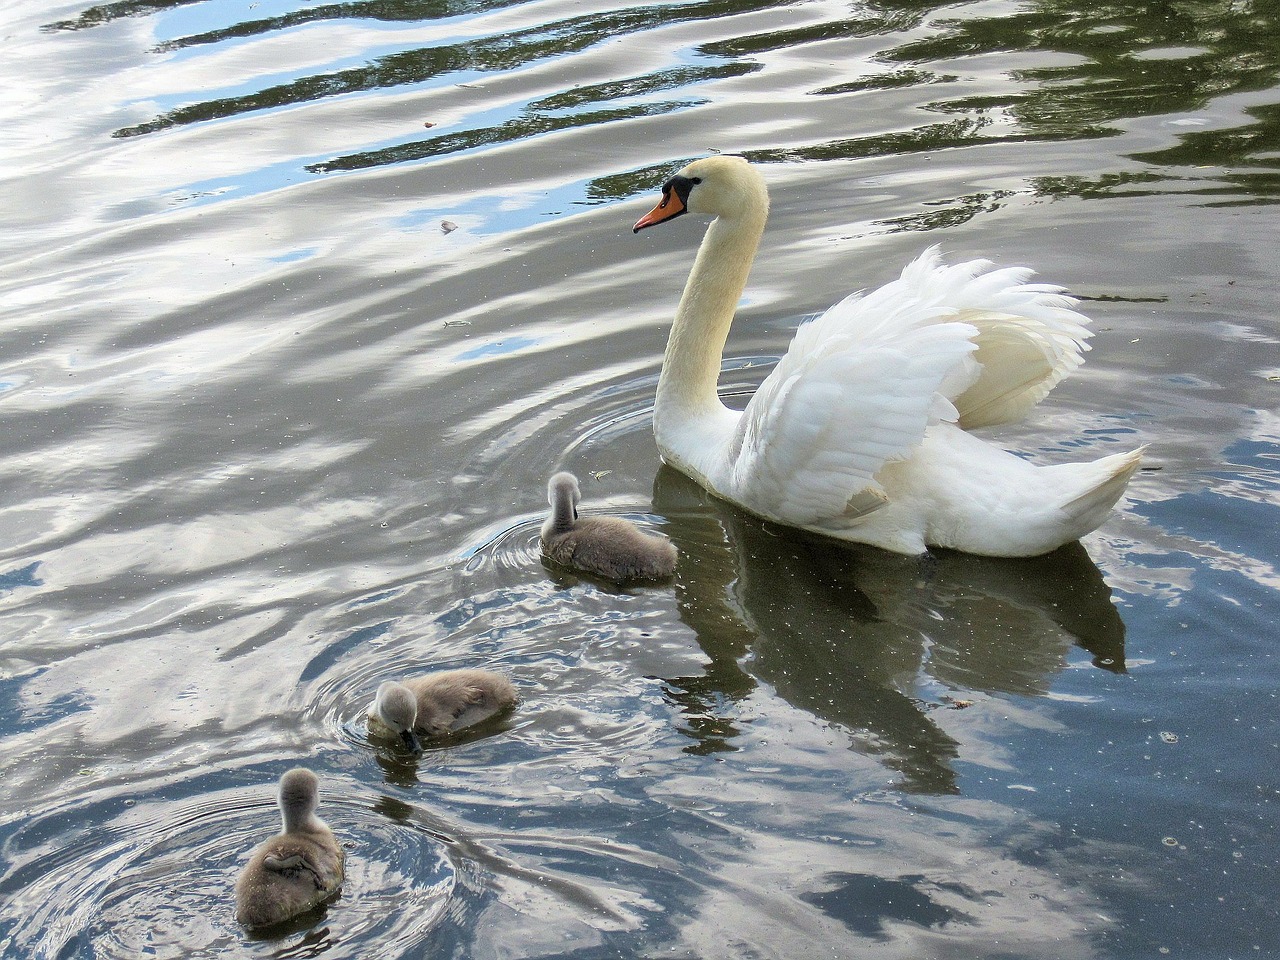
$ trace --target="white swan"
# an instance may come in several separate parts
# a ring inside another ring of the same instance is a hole
[[[722,351],[768,216],[768,197],[763,178],[741,157],[717,156],[691,162],[663,186],[660,203],[634,226],[635,232],[689,212],[714,216],[698,252],[673,322],[655,398],[654,432],[662,458],[722,498],[773,521],[903,553],[920,554],[930,545],[996,556],[1036,556],[1079,538],[1103,523],[1140,462],[1142,448],[1089,462],[1037,467],[968,433],[966,429],[1018,420],[1082,361],[1088,322],[1056,286],[1027,283],[1030,271],[1020,268],[993,269],[985,260],[944,267],[933,247],[904,269],[900,278],[866,295],[853,294],[798,330],[787,352],[741,413],[727,409],[716,395]]]
[[[235,889],[237,921],[248,927],[262,927],[282,922],[324,902],[336,893],[343,880],[344,852],[327,825],[314,814],[318,799],[318,777],[307,768],[295,768],[282,775],[279,785],[278,803],[283,821],[282,832],[257,847],[238,878]]]
[[[620,517],[602,516],[579,518],[577,507],[582,499],[577,477],[568,472],[559,472],[549,479],[547,491],[551,510],[541,529],[540,542],[543,555],[555,563],[617,582],[632,580],[660,580],[673,576],[677,561],[677,550],[669,540],[643,533],[635,525]]]

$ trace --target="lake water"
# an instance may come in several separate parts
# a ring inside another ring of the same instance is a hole
[[[474,0],[121,0],[100,5],[24,0],[0,14],[0,954],[7,957],[910,958],[1232,958],[1277,956],[1280,437],[1277,281],[1280,265],[1280,6],[1271,0],[1164,4],[702,0],[654,3]],[[854,289],[885,282],[924,247],[1030,266],[1081,298],[1097,332],[1086,365],[1000,442],[1048,463],[1152,444],[1123,509],[1082,543],[1035,560],[1001,561],[941,553],[928,562],[811,539],[740,514],[659,463],[649,421],[667,327],[704,226],[693,217],[632,236],[669,172],[709,151],[740,152],[761,164],[774,200],[769,229],[726,352],[723,392],[740,404],[774,364],[798,322]],[[276,936],[255,939],[235,925],[229,891],[249,849],[276,829],[275,780],[300,762],[322,777],[321,812],[346,844],[349,872],[339,900]],[[586,506],[663,530],[683,551],[673,584],[618,590],[544,568],[536,545],[547,475],[564,467],[582,476]],[[523,696],[514,715],[414,758],[366,737],[361,715],[380,680],[418,670],[483,665],[509,673]]]

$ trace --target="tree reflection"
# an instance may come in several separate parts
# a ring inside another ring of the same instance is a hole
[[[701,86],[770,67],[773,54],[846,38],[882,38],[882,49],[845,70],[836,64],[815,88],[798,94],[855,99],[891,89],[918,88],[926,120],[899,128],[779,145],[750,155],[756,162],[803,162],[905,155],[986,144],[1072,140],[1116,136],[1135,118],[1195,112],[1221,97],[1273,90],[1280,81],[1280,7],[1272,0],[1219,3],[1084,4],[1076,0],[1042,0],[1016,9],[952,8],[936,3],[878,0],[826,20],[697,44],[652,72],[626,73],[505,107],[496,121],[487,105],[477,104],[474,121],[449,132],[350,152],[307,167],[316,174],[416,161],[525,140],[565,128],[596,126],[695,108],[709,101]],[[693,0],[595,11],[492,35],[453,37],[440,43],[371,57],[358,65],[319,71],[222,97],[195,93],[192,101],[114,133],[121,138],[346,95],[497,74],[548,63],[616,39],[681,24],[785,7],[788,0]],[[1265,104],[1244,109],[1249,120],[1228,129],[1179,132],[1176,146],[1131,156],[1152,171],[1100,171],[1096,177],[1050,177],[1032,181],[1031,188],[1043,196],[1104,196],[1131,192],[1132,184],[1222,196],[1222,202],[1275,202],[1280,196],[1280,108]],[[321,21],[362,20],[404,23],[471,17],[514,4],[512,0],[354,0],[286,11],[168,40],[158,49],[168,51],[264,38]],[[47,25],[48,31],[81,30],[122,18],[162,13],[187,5],[191,0],[129,0],[92,6],[74,18]],[[999,192],[955,199],[920,217],[887,223],[893,230],[946,227],[1001,205]],[[995,85],[985,72],[982,93],[972,94],[966,64],[1009,57],[1008,70]],[[596,201],[634,195],[638,176],[593,181],[587,192]]]
[[[1027,52],[1071,56],[1069,64],[1010,71],[1012,81],[1000,94],[936,99],[924,105],[926,111],[951,115],[951,120],[921,124],[913,128],[757,151],[748,157],[759,163],[807,162],[919,153],[1002,142],[1076,140],[1118,135],[1126,119],[1201,110],[1215,97],[1273,89],[1280,80],[1280,10],[1274,2],[1129,5],[1060,3],[1049,0],[1024,13],[943,21],[935,35],[891,47],[876,56],[886,70],[813,90],[818,95],[854,94],[905,87],[956,83],[956,61],[969,57]],[[1133,155],[1132,159],[1158,167],[1211,168],[1248,167],[1246,172],[1209,173],[1214,181],[1176,189],[1240,198],[1238,202],[1274,202],[1279,197],[1280,108],[1270,104],[1245,110],[1252,122],[1242,127],[1182,134],[1173,148]],[[701,53],[729,57],[758,55],[834,35],[866,35],[868,25],[896,31],[932,12],[917,4],[882,2],[871,6],[867,21],[784,30],[701,47]],[[1042,178],[1031,181],[1034,191],[1048,197],[1131,195],[1138,183],[1151,193],[1186,176],[1170,172],[1107,172],[1095,177]],[[997,192],[954,199],[925,214],[886,223],[893,229],[932,229],[954,225],[998,206],[1003,197]],[[600,194],[616,184],[603,182],[593,185]],[[942,75],[932,69],[943,62],[950,68]]]
[[[960,747],[930,716],[935,709],[960,705],[969,693],[1043,696],[1074,643],[1092,652],[1095,665],[1116,672],[1124,671],[1124,627],[1100,573],[1078,542],[1040,558],[1009,560],[942,552],[923,558],[903,557],[775,526],[717,500],[675,470],[663,466],[654,483],[654,509],[671,520],[666,530],[682,551],[675,588],[679,611],[710,661],[704,676],[668,679],[669,695],[684,708],[693,753],[729,749],[736,734],[727,707],[765,682],[786,701],[850,732],[852,747],[878,756],[901,776],[900,788],[910,792],[953,793],[958,789],[952,764]],[[932,698],[917,691],[924,676],[951,692]]]
[[[522,0],[357,0],[357,2],[332,3],[288,11],[279,15],[234,24],[225,28],[182,37],[161,45],[159,49],[170,50],[257,36],[303,25],[335,20],[356,19],[384,22],[425,22],[438,19],[473,15],[514,5]]]
[[[233,38],[250,36],[309,23],[339,19],[364,19],[388,22],[419,21],[477,13],[514,4],[521,0],[352,0],[352,2],[329,3],[237,24],[224,29],[191,35],[163,45],[161,49],[175,49]],[[87,29],[128,17],[144,16],[198,3],[205,0],[122,0],[117,2],[92,6],[73,19],[55,22],[45,26],[47,31]]]
[[[259,110],[287,106],[333,96],[416,84],[450,74],[503,72],[571,54],[624,34],[636,33],[670,24],[737,14],[774,5],[770,0],[700,0],[689,4],[637,7],[579,16],[513,32],[393,53],[354,68],[301,78],[247,94],[198,102],[179,108],[138,125],[117,130],[114,137],[137,136],[180,125],[244,114]],[[353,158],[343,158],[346,162],[334,161],[333,168],[373,165],[355,163]],[[395,162],[418,157],[395,154],[382,157],[382,162]],[[745,71],[757,69],[757,65],[748,64],[740,68]],[[527,134],[545,132],[535,125]],[[169,46],[183,45],[180,39]],[[659,90],[667,85],[658,80]]]
[[[47,32],[79,30],[96,27],[123,18],[145,16],[202,2],[204,0],[122,0],[118,2],[96,5],[86,9],[76,18],[47,24],[43,29]]]

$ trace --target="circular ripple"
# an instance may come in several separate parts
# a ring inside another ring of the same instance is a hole
[[[273,804],[260,799],[275,787],[267,783],[247,798],[244,789],[185,801],[153,801],[146,807],[131,807],[99,826],[61,836],[66,821],[93,823],[108,804],[100,802],[70,813],[65,809],[29,821],[11,838],[9,849],[27,848],[29,878],[11,905],[18,920],[7,942],[26,956],[117,958],[220,958],[256,938],[234,921],[233,883],[252,849],[278,827]],[[338,897],[328,905],[270,932],[272,950],[286,943],[306,954],[322,943],[325,957],[368,956],[370,950],[419,946],[447,910],[457,877],[446,851],[446,838],[414,823],[413,808],[384,797],[361,801],[333,795],[334,782],[326,779],[321,812],[340,839],[347,854],[345,882]]]
[[[543,517],[539,517],[534,520],[519,523],[502,530],[471,550],[465,568],[466,572],[470,574],[489,566],[500,572],[538,570],[541,565],[540,529]]]

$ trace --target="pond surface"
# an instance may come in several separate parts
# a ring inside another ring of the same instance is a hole
[[[1280,6],[1270,0],[1163,4],[709,0],[631,5],[625,2],[124,0],[98,5],[29,0],[0,13],[0,437],[0,952],[6,957],[114,957],[1231,958],[1276,956],[1280,470],[1276,279],[1280,272]],[[1044,463],[1152,445],[1124,507],[1083,543],[1031,561],[939,554],[927,562],[801,536],[735,512],[659,462],[649,421],[669,320],[704,226],[692,216],[634,237],[630,228],[679,164],[712,151],[741,152],[761,165],[774,198],[770,226],[726,352],[722,391],[740,404],[769,371],[800,321],[854,289],[886,282],[924,247],[1031,266],[1081,299],[1096,331],[1088,361],[1026,421],[994,437]],[[274,782],[297,763],[321,775],[321,812],[346,844],[350,871],[339,900],[274,937],[253,938],[235,925],[229,891],[250,847],[275,830]],[[672,584],[616,590],[543,567],[536,548],[547,476],[563,467],[582,476],[587,507],[662,530],[683,552]],[[523,697],[514,715],[414,757],[367,738],[361,715],[382,678],[462,665],[508,672]]]

